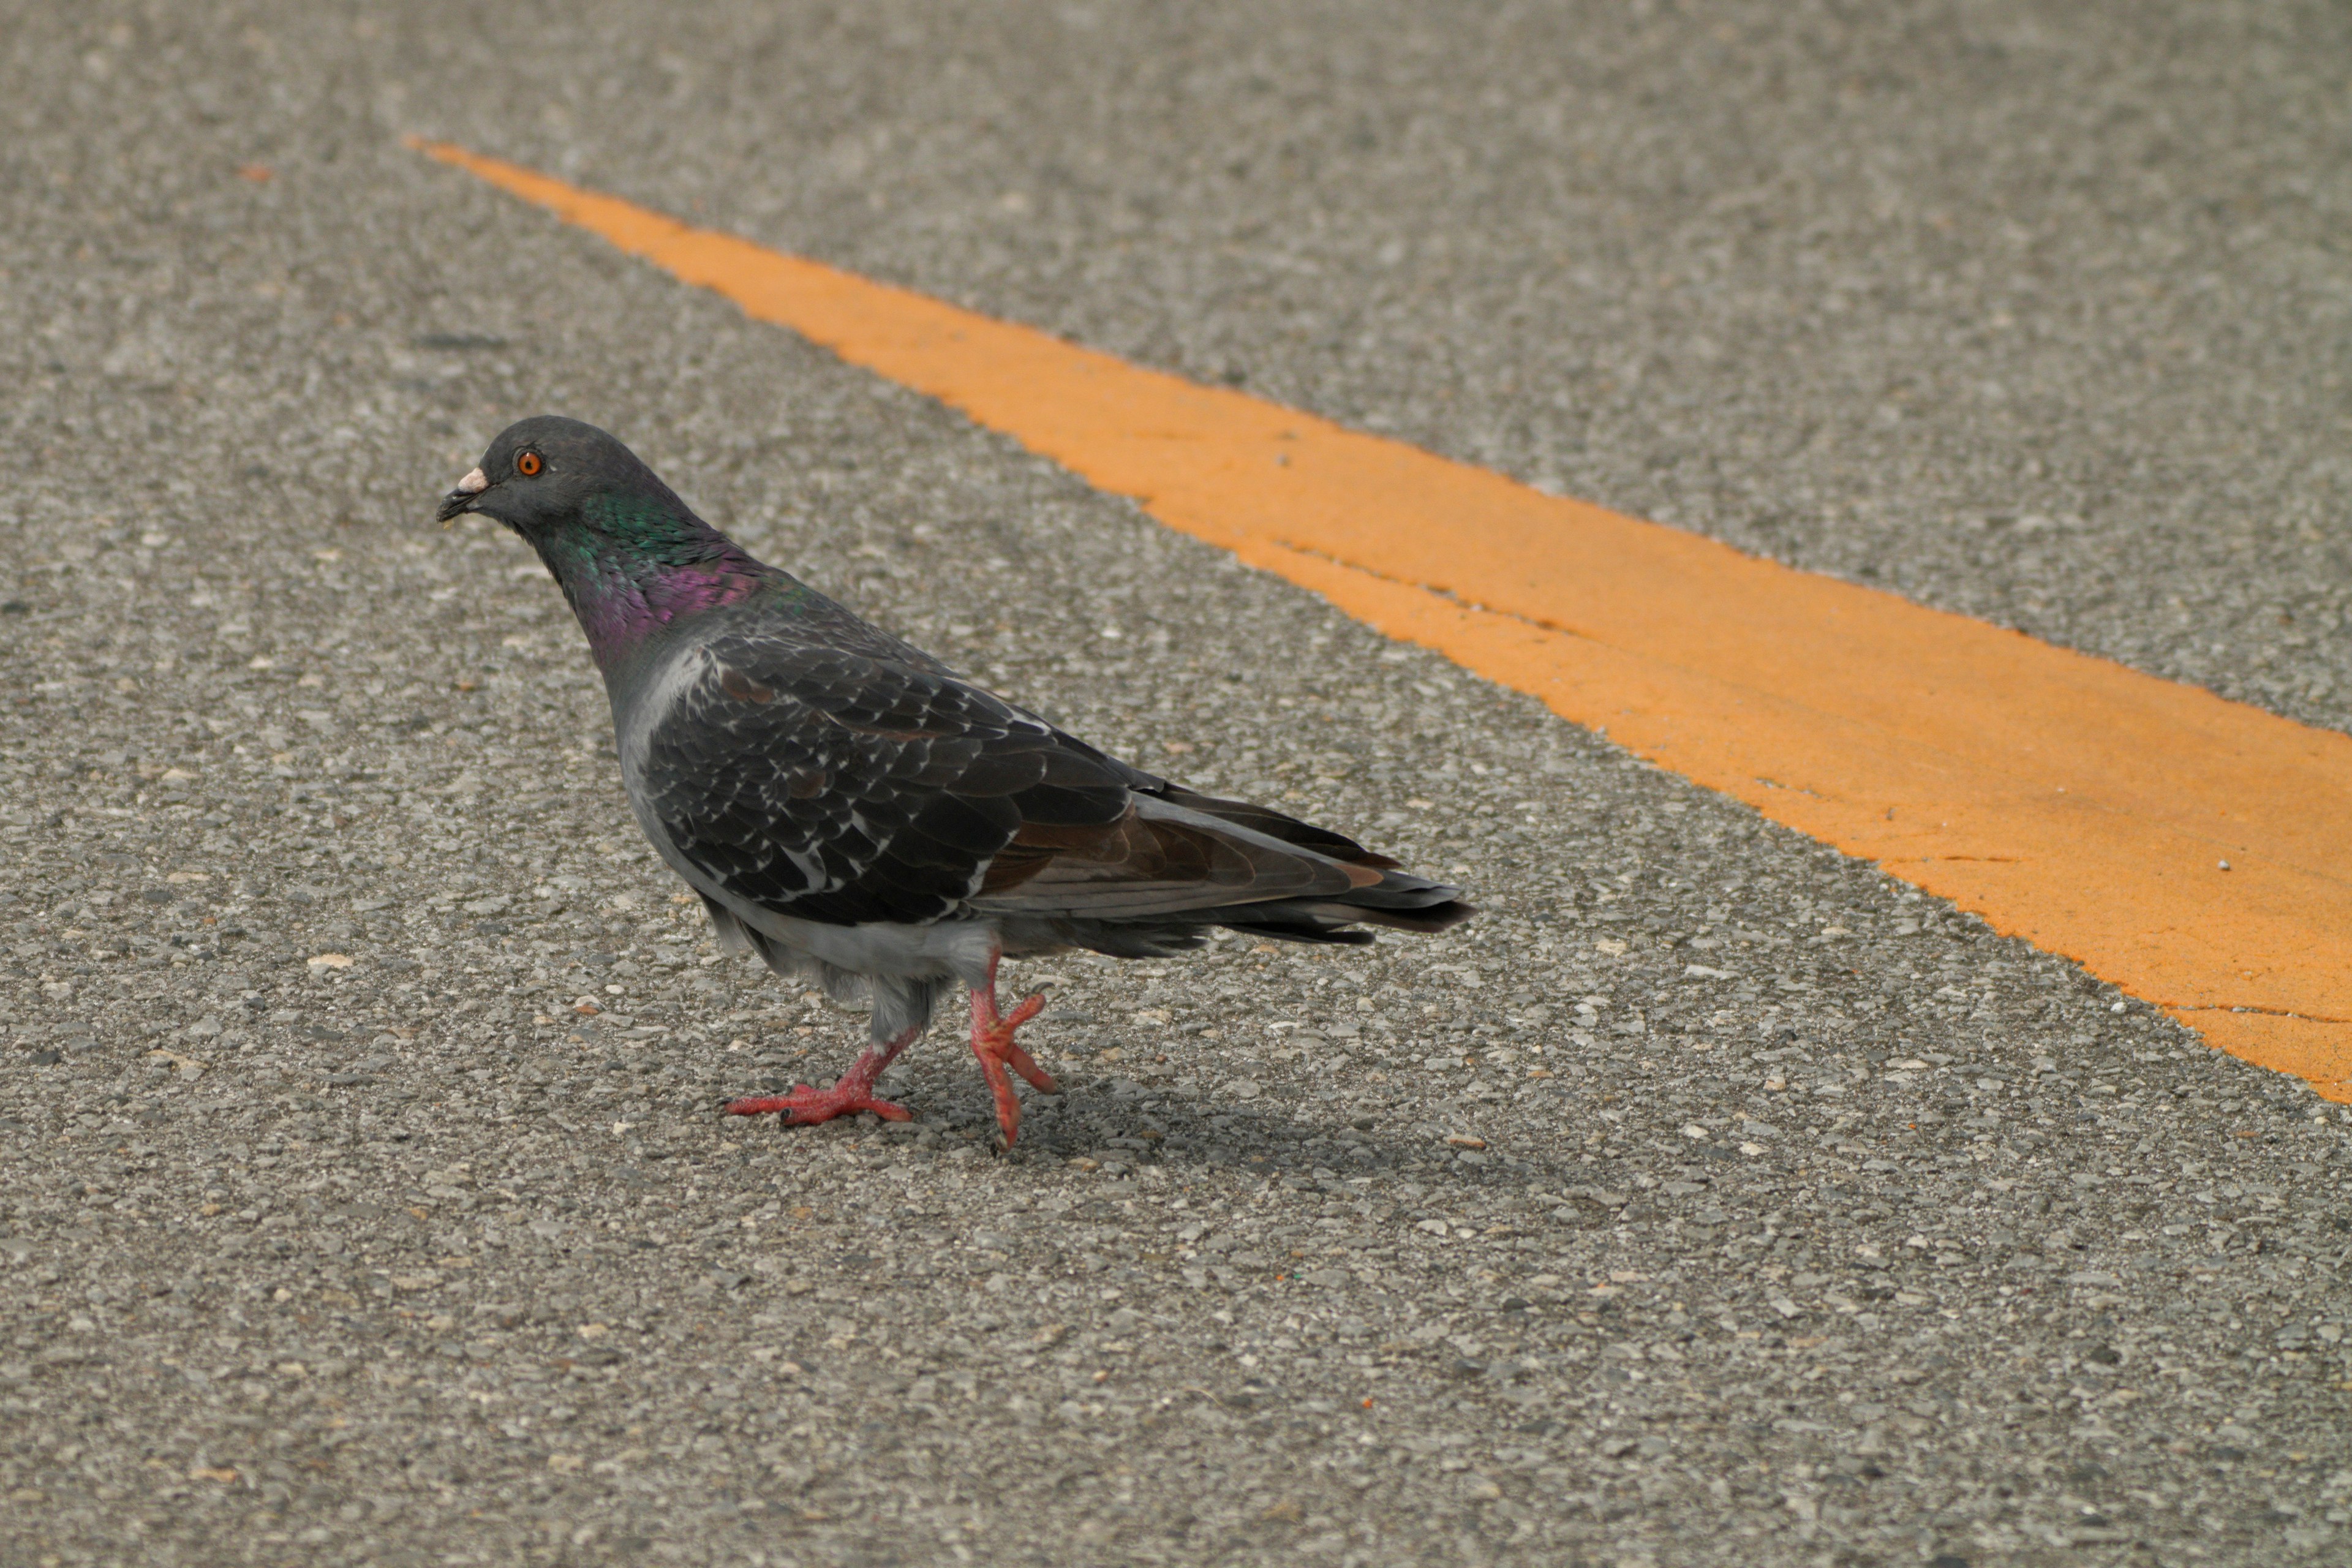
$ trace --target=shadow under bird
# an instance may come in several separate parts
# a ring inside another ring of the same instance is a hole
[[[870,1001],[872,1043],[834,1086],[730,1101],[727,1111],[809,1123],[863,1110],[904,1121],[906,1110],[875,1097],[877,1078],[928,1026],[937,1001],[952,985],[968,994],[971,1040],[1008,1145],[1017,1135],[1021,1108],[1007,1070],[1050,1094],[1057,1088],[1015,1040],[1043,999],[999,1008],[999,961],[1079,948],[1122,958],[1163,957],[1200,947],[1211,927],[1294,942],[1364,943],[1364,925],[1434,933],[1472,915],[1455,889],[1416,876],[1339,834],[1257,805],[1204,795],[1118,761],[967,680],[790,575],[758,561],[699,518],[616,437],[578,420],[538,416],[508,427],[438,508],[442,521],[477,512],[507,525],[537,551],[574,611],[606,683],[625,790],[639,824],[664,860],[698,893],[724,945],[754,950],[778,973],[819,984],[836,1001]]]

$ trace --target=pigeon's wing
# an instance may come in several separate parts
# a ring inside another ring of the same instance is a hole
[[[1117,765],[1069,742],[1051,727],[942,672],[833,647],[744,637],[713,643],[649,730],[636,781],[644,807],[679,855],[729,901],[831,924],[929,922],[950,912],[976,889],[990,861],[1028,823],[1067,829],[1114,821],[1126,807],[1128,789]]]
[[[1338,864],[1326,854],[1171,802],[1182,794],[943,671],[838,647],[746,637],[709,644],[650,728],[634,783],[643,809],[710,891],[728,902],[831,924],[929,922],[957,911],[1116,920],[1350,889],[1380,874]]]

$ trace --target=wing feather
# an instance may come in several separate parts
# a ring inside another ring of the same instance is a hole
[[[893,658],[887,642],[854,648],[807,644],[766,628],[719,637],[688,656],[699,660],[651,724],[630,780],[632,792],[706,897],[740,911],[761,910],[831,924],[922,924],[960,914],[1089,921],[1143,921],[1283,901],[1302,909],[1381,885],[1391,862],[1338,835],[1258,807],[1197,795],[1122,763],[923,659]]]
[[[830,923],[923,923],[950,915],[980,887],[992,862],[1030,820],[1082,826],[1115,821],[1129,805],[1126,770],[1031,716],[931,667],[768,637],[722,637],[696,653],[701,663],[651,726],[633,785],[667,840],[721,900]]]

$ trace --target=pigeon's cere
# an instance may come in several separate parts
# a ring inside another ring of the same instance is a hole
[[[807,1122],[860,1110],[904,1120],[906,1110],[874,1097],[879,1075],[927,1027],[936,1001],[951,985],[968,994],[971,1040],[1009,1143],[1021,1112],[1011,1074],[1048,1093],[1055,1087],[1014,1037],[1040,1006],[1034,996],[1000,1012],[995,985],[1001,959],[1081,948],[1118,957],[1159,957],[1195,949],[1215,926],[1293,942],[1362,943],[1367,925],[1429,933],[1471,915],[1454,889],[1413,875],[1342,836],[1252,805],[1206,796],[1117,761],[976,686],[740,548],[698,518],[616,438],[578,421],[542,416],[509,426],[440,506],[444,521],[475,511],[508,525],[537,551],[574,610],[608,686],[625,785],[638,820],[662,858],[699,894],[723,943],[752,949],[779,973],[821,984],[834,998],[870,1000],[873,1043],[831,1089],[733,1101],[729,1110]]]

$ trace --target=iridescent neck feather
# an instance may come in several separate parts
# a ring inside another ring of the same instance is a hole
[[[570,601],[600,666],[625,659],[647,639],[674,622],[741,600],[774,581],[788,581],[688,511],[646,497],[603,496],[583,504],[577,525],[535,541],[540,553]]]

